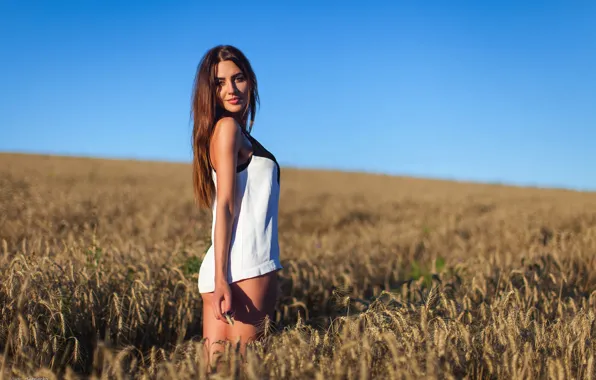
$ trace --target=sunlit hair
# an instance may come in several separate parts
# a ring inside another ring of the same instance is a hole
[[[228,45],[218,45],[207,51],[199,63],[194,81],[191,110],[193,121],[192,143],[193,153],[192,175],[193,179],[195,201],[199,207],[210,208],[214,202],[215,188],[211,175],[211,166],[208,159],[207,150],[217,120],[226,114],[226,110],[218,103],[218,87],[216,78],[218,62],[229,60],[235,63],[243,73],[248,85],[248,100],[242,112],[242,116],[239,121],[242,128],[250,133],[253,127],[256,110],[259,100],[256,78],[249,61],[238,48]]]

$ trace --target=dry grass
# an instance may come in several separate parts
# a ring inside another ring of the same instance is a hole
[[[386,379],[435,378],[547,379],[596,378],[596,194],[447,182],[371,175],[288,170],[282,171],[282,194],[279,229],[284,269],[281,273],[283,295],[277,306],[277,320],[264,340],[252,346],[245,364],[239,361],[232,347],[223,358],[223,368],[214,378]],[[193,207],[189,165],[48,157],[0,154],[0,360],[5,378],[34,376],[51,378],[197,378],[204,365],[201,359],[201,303],[197,287],[197,268],[209,243],[211,216]]]

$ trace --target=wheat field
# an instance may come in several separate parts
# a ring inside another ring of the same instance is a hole
[[[244,361],[229,344],[213,379],[595,379],[596,371],[596,193],[464,183],[366,174],[301,170],[282,168],[279,231],[283,270],[279,273],[282,295],[276,307],[276,320],[268,326],[264,339],[251,344]],[[201,353],[201,301],[197,286],[198,268],[210,240],[211,214],[193,206],[190,165],[182,164],[11,154],[0,154],[0,355],[2,379],[41,377],[52,379],[199,379],[205,368]]]

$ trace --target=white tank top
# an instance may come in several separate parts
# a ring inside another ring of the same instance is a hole
[[[280,189],[280,167],[274,156],[246,131],[242,130],[244,135],[252,142],[253,153],[247,162],[238,166],[236,172],[235,208],[230,242],[227,281],[231,283],[241,280],[258,276],[274,271],[282,269],[279,256],[280,252],[278,240],[278,212]],[[212,209],[213,218],[211,236],[212,243],[207,252],[200,266],[198,283],[199,293],[214,292],[215,263],[214,248],[217,198],[216,194]],[[217,183],[216,172],[212,169],[212,179],[217,189]]]

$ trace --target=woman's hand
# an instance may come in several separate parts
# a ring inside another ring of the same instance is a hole
[[[212,308],[215,315],[214,315],[217,320],[226,320],[225,315],[227,313],[232,313],[232,296],[230,287],[226,280],[221,280],[215,282],[215,288],[212,300]]]

